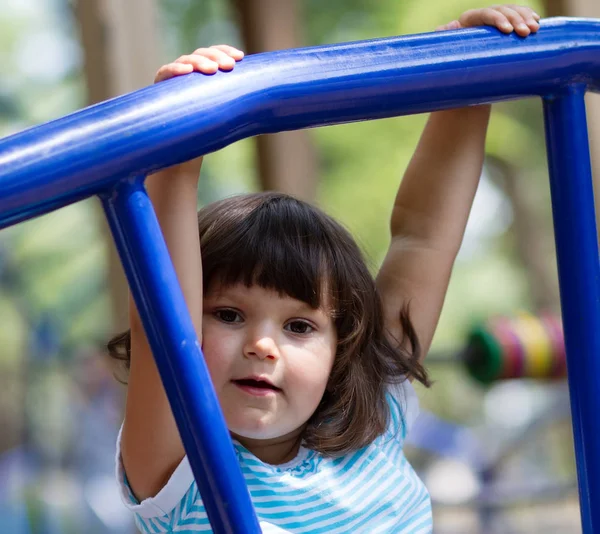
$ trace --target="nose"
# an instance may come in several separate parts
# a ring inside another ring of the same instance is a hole
[[[267,360],[276,361],[279,357],[279,353],[277,345],[272,336],[266,335],[258,335],[250,338],[246,343],[243,350],[245,358],[257,358],[261,360]]]

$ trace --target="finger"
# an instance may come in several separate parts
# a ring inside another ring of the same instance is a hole
[[[537,21],[541,20],[541,16],[535,11],[531,8],[527,6],[518,5],[514,4],[505,4],[509,7],[519,12],[526,18],[530,17]]]
[[[226,70],[231,70],[235,65],[235,59],[229,56],[228,54],[217,48],[199,48],[191,55],[195,56],[207,58],[211,60],[217,64],[219,69]]]
[[[502,5],[495,8],[498,11],[505,15],[505,16],[513,27],[515,32],[519,35],[523,37],[528,36],[531,32],[530,28],[525,22],[525,20],[520,12],[506,5]]]
[[[532,9],[528,7],[510,4],[506,5],[515,11],[520,14],[524,22],[529,28],[531,32],[537,32],[539,29],[539,21],[541,17]]]
[[[173,77],[189,73],[193,71],[194,67],[192,65],[174,62],[163,66],[158,70],[155,76],[154,82],[157,83]]]
[[[219,68],[219,64],[211,59],[201,55],[191,54],[182,56],[176,60],[176,63],[188,64],[193,66],[194,70],[206,74],[214,74]]]
[[[460,23],[456,20],[455,20],[441,26],[438,26],[435,31],[442,31],[460,29],[461,27]]]
[[[210,47],[220,50],[224,52],[237,61],[241,60],[245,56],[244,52],[236,48],[229,45],[223,45],[214,45]]]
[[[496,9],[492,8],[484,8],[482,9],[475,9],[466,11],[459,19],[459,21],[462,27],[469,27],[486,25],[495,27],[506,33],[512,32],[514,28],[505,15]]]

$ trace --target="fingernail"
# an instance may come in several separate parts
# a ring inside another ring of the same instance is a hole
[[[517,26],[518,29],[524,31],[528,31],[529,29],[527,25],[523,23],[519,23]]]

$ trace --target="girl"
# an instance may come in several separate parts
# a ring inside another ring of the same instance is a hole
[[[418,410],[412,379],[428,384],[422,360],[431,342],[482,167],[489,106],[433,113],[402,181],[391,214],[391,246],[375,281],[371,278],[355,242],[343,228],[317,208],[279,193],[264,193],[230,198],[202,208],[196,218],[196,195],[201,159],[157,173],[148,179],[148,187],[165,236],[248,487],[264,532],[431,532],[431,507],[427,491],[403,455],[402,444]],[[127,360],[130,370],[125,418],[118,446],[118,471],[123,497],[143,532],[207,532],[211,530],[137,312],[131,307],[131,330],[108,344],[112,354]],[[470,11],[440,29],[454,29],[485,24],[524,36],[537,31],[539,16],[529,9],[512,5]],[[244,53],[228,46],[216,46],[182,57],[158,70],[156,82],[197,70],[206,74],[233,69]]]

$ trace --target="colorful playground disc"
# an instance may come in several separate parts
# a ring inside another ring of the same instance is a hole
[[[482,325],[477,325],[470,331],[465,363],[471,375],[476,379],[483,383],[490,383],[497,379],[501,376],[503,367],[502,356],[502,347],[496,338]]]
[[[535,378],[547,378],[551,376],[553,365],[553,347],[546,330],[539,319],[529,314],[521,313],[519,316],[511,321],[517,335],[522,342],[525,349],[525,369],[524,376]]]
[[[563,330],[561,321],[556,316],[549,314],[543,314],[540,319],[546,331],[553,348],[553,364],[551,372],[551,376],[555,378],[562,378],[566,376],[567,372],[567,364]]]
[[[492,333],[499,341],[502,347],[503,353],[503,371],[500,378],[519,378],[523,376],[525,365],[525,350],[521,342],[514,331],[508,318],[504,317],[496,317],[489,322]]]

